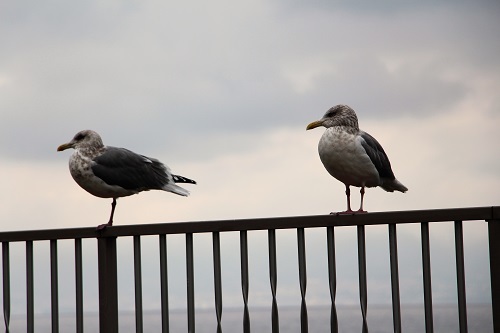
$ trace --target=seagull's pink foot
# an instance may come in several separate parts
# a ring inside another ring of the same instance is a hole
[[[351,215],[355,214],[355,212],[351,210],[345,210],[347,211],[337,212],[331,212],[330,215],[335,215],[339,216],[340,215]]]
[[[360,209],[359,210],[354,213],[356,214],[360,213],[359,214],[369,213],[367,211]]]
[[[107,222],[109,223],[98,225],[96,228],[96,230],[99,231],[106,229],[108,226],[112,226],[112,222]]]

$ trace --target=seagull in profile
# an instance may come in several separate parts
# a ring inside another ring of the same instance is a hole
[[[189,196],[189,191],[175,184],[184,183],[197,184],[194,180],[172,174],[168,167],[156,159],[137,154],[124,148],[120,148],[104,145],[99,134],[91,130],[84,130],[77,133],[71,141],[59,146],[56,151],[63,151],[71,147],[75,150],[69,160],[69,167],[71,175],[78,185],[94,196],[113,199],[110,217],[108,223],[97,226],[97,231],[113,225],[113,218],[117,198],[133,195],[143,191],[154,190],[163,190],[183,196]]]
[[[308,124],[306,131],[323,125],[326,129],[319,142],[318,147],[319,156],[326,170],[335,178],[346,186],[347,210],[340,213],[356,213],[352,211],[350,203],[350,186],[360,187],[361,200],[360,207],[357,213],[365,213],[363,209],[363,201],[366,187],[380,187],[389,192],[399,191],[405,193],[408,189],[395,178],[389,159],[379,142],[369,134],[359,129],[357,116],[353,109],[346,105],[336,105],[328,110],[321,119]]]

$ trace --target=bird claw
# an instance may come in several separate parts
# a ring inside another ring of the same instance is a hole
[[[337,212],[331,212],[330,215],[337,215],[335,216],[344,215],[351,215],[355,214],[355,212],[351,210],[345,210],[347,211]]]
[[[348,210],[340,212],[331,212],[330,215],[337,215],[335,216],[344,215],[352,215],[368,213],[367,211],[361,209],[357,211]]]
[[[102,224],[97,226],[96,229],[97,231],[101,231],[105,229],[109,226],[112,226],[112,222],[110,223],[109,221],[108,223]]]

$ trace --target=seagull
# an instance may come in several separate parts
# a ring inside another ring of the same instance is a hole
[[[326,129],[319,142],[318,147],[319,156],[325,168],[332,176],[344,184],[346,188],[347,204],[347,210],[340,213],[356,213],[352,211],[350,203],[350,186],[360,187],[361,201],[360,207],[357,213],[365,213],[363,209],[363,201],[366,187],[380,187],[388,192],[399,191],[405,193],[408,189],[395,178],[389,159],[379,142],[369,134],[359,129],[358,121],[355,111],[347,105],[336,105],[328,110],[321,119],[310,123],[305,130],[309,130],[323,125]]]
[[[60,145],[56,151],[63,151],[70,148],[75,150],[69,160],[70,173],[77,184],[92,195],[103,198],[113,198],[111,213],[108,223],[97,226],[97,231],[113,225],[113,218],[117,198],[133,195],[143,191],[154,190],[163,190],[183,196],[188,196],[190,192],[174,183],[186,183],[197,184],[194,180],[172,174],[168,167],[156,159],[137,154],[124,148],[120,148],[104,145],[99,134],[91,130],[82,130],[76,134],[70,142]]]

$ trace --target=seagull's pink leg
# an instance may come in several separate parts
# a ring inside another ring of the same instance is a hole
[[[345,191],[347,199],[347,210],[344,212],[348,213],[352,212],[350,201],[350,189],[349,185],[346,185],[346,191]]]
[[[363,186],[362,186],[360,192],[361,196],[361,200],[360,209],[356,212],[361,213],[367,213],[367,212],[363,210],[363,203],[365,191],[365,187]]]
[[[108,223],[104,224],[98,225],[96,229],[98,230],[102,230],[109,226],[112,226],[114,213],[116,205],[116,198],[113,198],[112,204],[112,208],[110,217]]]
[[[350,201],[350,189],[349,185],[346,184],[346,190],[345,192],[347,200],[347,210],[342,212],[332,213],[331,214],[339,215],[346,214],[350,214],[354,213],[351,208]]]

